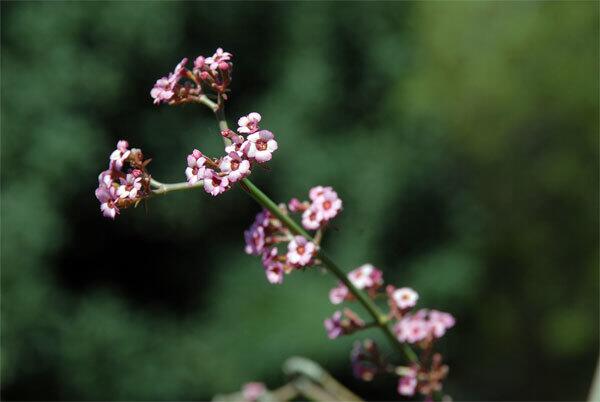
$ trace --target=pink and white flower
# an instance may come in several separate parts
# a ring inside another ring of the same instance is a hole
[[[341,303],[348,298],[349,294],[349,291],[347,287],[342,283],[341,283],[336,287],[331,289],[329,293],[329,298],[332,304],[336,305]]]
[[[311,205],[311,207],[305,210],[302,215],[302,224],[306,230],[316,230],[320,228],[324,220],[323,213],[321,209]]]
[[[120,178],[121,185],[118,187],[117,194],[120,198],[124,199],[128,198],[132,200],[136,199],[140,190],[142,185],[141,183],[142,177],[137,177],[133,174],[127,174],[125,178]]]
[[[205,166],[206,159],[200,151],[195,148],[192,153],[187,156],[187,162],[188,166],[185,171],[188,183],[191,185],[204,180],[205,170],[206,170]]]
[[[313,206],[321,211],[324,220],[329,220],[334,218],[342,208],[342,200],[340,199],[335,191],[324,191],[318,196],[313,200]]]
[[[334,192],[335,193],[332,188],[328,186],[326,187],[321,186],[317,186],[312,188],[309,190],[309,197],[312,201],[316,201],[319,197],[325,194],[330,192]],[[337,192],[336,195],[337,197]]]
[[[101,204],[100,208],[104,216],[115,220],[116,215],[119,214],[119,209],[116,204],[118,197],[115,187],[110,187],[108,188],[101,185],[101,186],[96,189],[95,194],[98,200]]]
[[[403,342],[414,343],[422,341],[429,338],[433,339],[442,337],[448,329],[455,325],[455,320],[453,316],[447,313],[431,310],[422,309],[411,315],[406,315],[396,324],[394,328],[399,341]]]
[[[336,311],[332,317],[328,318],[324,321],[324,325],[326,329],[328,337],[331,339],[334,339],[344,334],[344,329],[342,325],[342,314],[340,311]]]
[[[278,149],[278,145],[274,138],[274,134],[267,130],[262,130],[260,131],[249,135],[242,148],[247,156],[254,159],[260,163],[271,160],[273,152]]]
[[[398,388],[397,389],[399,394],[405,396],[413,396],[417,385],[417,372],[414,368],[410,368],[404,375],[400,377],[398,384]]]
[[[229,187],[229,181],[226,176],[222,177],[215,172],[211,169],[205,169],[204,176],[204,188],[206,192],[214,196],[216,196],[226,191]]]
[[[130,150],[128,150],[129,145],[127,141],[123,140],[119,140],[117,144],[117,149],[112,152],[110,156],[110,167],[116,170],[120,171],[122,168],[124,163],[130,155]]]
[[[447,329],[452,328],[455,324],[455,318],[450,314],[445,312],[441,312],[436,310],[429,310],[429,320],[430,330],[434,337],[438,338],[442,337],[445,333]]]
[[[163,77],[158,79],[151,90],[150,95],[154,99],[153,103],[157,105],[161,103],[168,103],[172,99],[175,94],[175,84],[170,81],[167,77]]]
[[[221,63],[225,63],[231,61],[232,54],[228,52],[224,52],[222,48],[218,48],[212,57],[207,57],[204,61],[205,64],[209,66],[211,70],[216,71]]]
[[[238,126],[237,132],[245,134],[251,134],[256,132],[259,128],[259,123],[261,120],[261,114],[253,112],[245,116],[241,117],[238,121]]]
[[[348,273],[348,277],[354,286],[362,290],[362,289],[377,288],[383,284],[382,272],[376,268],[371,264],[365,264]]]
[[[418,293],[412,289],[407,287],[403,287],[395,290],[392,294],[392,299],[398,308],[402,310],[414,307],[419,297]]]
[[[259,255],[263,252],[265,244],[265,234],[264,227],[260,225],[255,223],[249,229],[244,232],[245,242],[246,242],[245,253],[253,255]]]
[[[288,247],[287,260],[290,264],[300,266],[306,266],[311,262],[313,255],[316,251],[316,247],[314,243],[310,242],[302,236],[295,236],[292,241],[288,242]]]
[[[163,77],[157,80],[150,94],[154,100],[153,104],[159,104],[162,102],[167,102],[171,100],[176,93],[178,83],[185,76],[187,71],[185,67],[189,59],[185,58],[175,67],[174,72],[170,73],[168,77]]]
[[[236,152],[231,152],[226,156],[224,157],[219,167],[223,173],[227,173],[227,177],[230,182],[236,182],[249,175],[250,173],[250,163],[247,159],[242,159],[240,155]]]

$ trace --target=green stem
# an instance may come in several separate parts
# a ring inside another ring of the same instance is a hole
[[[365,293],[356,288],[339,266],[327,256],[323,250],[319,249],[317,255],[323,265],[347,287],[349,291],[364,307],[374,320],[375,324],[380,328],[391,343],[408,357],[410,361],[418,363],[419,359],[409,345],[399,342],[390,328],[388,318]],[[309,241],[314,242],[313,237],[285,213],[265,194],[248,179],[244,178],[241,182],[241,187],[256,201],[270,212],[284,224],[293,234],[305,237]],[[225,116],[223,100],[219,94],[218,103],[212,102],[209,98],[203,95],[200,101],[210,108],[215,114],[221,131],[229,129]],[[200,186],[198,185],[191,186],[186,183],[165,184],[152,180],[150,184],[158,188],[152,191],[156,194],[164,194],[171,191],[184,190]],[[224,138],[226,146],[230,143],[229,139]]]
[[[407,344],[401,343],[397,340],[389,326],[387,317],[379,309],[371,299],[353,285],[345,273],[320,249],[317,254],[323,265],[346,286],[349,290],[365,308],[390,341],[393,344],[400,350],[405,353],[408,359],[414,362],[418,362],[418,358],[414,352]],[[303,228],[286,214],[265,194],[248,179],[246,178],[242,180],[242,188],[253,198],[283,223],[293,234],[305,237],[309,242],[314,240]]]

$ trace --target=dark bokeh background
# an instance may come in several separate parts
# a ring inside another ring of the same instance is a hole
[[[322,3],[48,3],[2,2],[2,385],[3,399],[185,400],[211,398],[215,393],[236,391],[245,381],[262,380],[274,387],[284,381],[280,366],[287,356],[302,355],[315,359],[356,392],[368,399],[397,399],[393,378],[363,385],[351,377],[348,354],[353,338],[330,342],[325,335],[321,321],[333,312],[326,293],[336,281],[316,270],[287,277],[283,286],[269,286],[257,259],[244,255],[242,233],[259,209],[242,191],[231,191],[215,199],[198,190],[149,201],[147,209],[127,210],[114,222],[101,218],[93,191],[118,138],[126,138],[153,159],[150,172],[163,181],[183,181],[186,155],[195,146],[212,155],[222,151],[213,117],[200,107],[154,107],[149,96],[150,87],[184,56],[208,55],[219,45],[235,54],[234,88],[228,107],[229,119],[258,110],[281,144],[269,171],[257,170],[251,178],[277,201],[305,195],[315,183],[335,186],[346,206],[324,245],[347,270],[369,261],[379,266],[391,283],[413,287],[421,293],[421,305],[452,311],[459,322],[440,346],[452,367],[446,390],[458,400],[586,399],[598,353],[598,2]]]

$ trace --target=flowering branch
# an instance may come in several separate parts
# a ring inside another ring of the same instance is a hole
[[[199,56],[194,62],[193,70],[186,69],[187,59],[183,59],[168,76],[158,80],[151,92],[155,104],[165,103],[171,105],[198,103],[208,107],[215,115],[225,147],[226,156],[212,158],[195,149],[187,157],[186,182],[165,184],[154,179],[147,170],[150,159],[145,159],[140,149],[129,149],[128,141],[120,140],[110,158],[109,169],[101,173],[96,194],[104,215],[114,219],[121,209],[136,205],[143,199],[176,191],[200,188],[215,197],[232,188],[236,183],[264,208],[250,228],[245,232],[246,252],[261,257],[268,281],[273,284],[281,284],[285,274],[320,264],[339,280],[339,284],[330,291],[329,298],[333,304],[357,300],[374,320],[367,323],[349,308],[336,312],[324,322],[328,336],[332,339],[372,327],[378,327],[393,345],[406,356],[410,363],[409,367],[396,367],[383,361],[374,342],[367,340],[362,344],[357,343],[351,353],[355,375],[367,381],[379,372],[395,373],[400,376],[398,391],[401,395],[413,395],[416,390],[429,398],[440,391],[448,370],[439,353],[433,353],[433,343],[454,325],[454,318],[448,313],[423,309],[411,313],[418,300],[418,293],[407,287],[397,289],[389,284],[381,293],[384,284],[382,272],[370,264],[365,264],[346,274],[319,246],[328,223],[342,210],[342,201],[331,187],[315,186],[309,192],[310,201],[300,201],[294,197],[288,204],[277,204],[248,179],[253,167],[269,161],[279,146],[272,132],[260,129],[261,115],[254,112],[238,119],[237,133],[229,129],[225,115],[224,106],[228,96],[232,67],[231,54],[219,48],[212,57]],[[373,301],[382,296],[388,300],[389,312],[385,314]],[[292,213],[302,214],[301,225],[291,218]],[[417,345],[422,351],[418,356],[409,344]],[[281,256],[278,248],[287,245],[287,253]],[[314,237],[308,231],[315,231]]]

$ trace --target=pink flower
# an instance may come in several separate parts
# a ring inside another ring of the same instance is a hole
[[[377,288],[383,284],[382,272],[374,267],[372,264],[365,264],[348,273],[348,277],[355,287],[359,288],[357,289]]]
[[[349,296],[349,292],[347,287],[342,283],[341,283],[336,287],[331,289],[329,294],[329,298],[332,304],[337,304],[335,305],[342,303]]]
[[[454,326],[455,321],[452,315],[434,310],[429,311],[424,308],[411,315],[406,315],[398,322],[394,328],[399,341],[413,343],[419,342],[428,338],[439,338],[445,334],[446,330]]]
[[[104,171],[100,173],[99,178],[98,176],[99,185],[102,185],[106,187],[111,187],[114,181],[113,178],[113,171],[109,169]]]
[[[277,260],[278,258],[278,251],[276,247],[273,247],[269,250],[264,250],[262,256],[262,262],[265,269],[265,273],[268,281],[272,284],[282,284],[284,277],[284,273],[285,273],[283,264]]]
[[[176,85],[186,74],[186,70],[185,66],[189,60],[185,57],[175,68],[173,73],[169,75],[168,81]]]
[[[221,63],[230,61],[232,56],[230,52],[224,52],[222,48],[218,48],[212,57],[208,57],[203,62],[209,66],[211,70],[215,71],[219,68],[219,64]]]
[[[414,307],[419,297],[417,293],[413,289],[406,287],[402,287],[404,288],[396,289],[392,294],[392,298],[394,302],[401,310],[409,308]]]
[[[334,218],[342,208],[342,202],[335,191],[325,191],[313,200],[313,206],[321,211],[324,220],[329,220]]]
[[[319,229],[321,225],[324,220],[322,209],[312,206],[304,211],[302,215],[302,224],[306,230],[315,230]]]
[[[274,136],[270,131],[264,130],[248,135],[246,141],[242,147],[248,157],[253,158],[260,163],[268,161],[272,158],[272,152],[278,149],[278,143],[274,140]]]
[[[249,229],[244,232],[244,235],[246,243],[245,252],[248,254],[257,255],[261,254],[264,248],[265,244],[265,236],[264,227],[255,223]]]
[[[169,73],[169,77],[163,77],[157,80],[150,94],[153,99],[154,99],[153,104],[167,103],[176,95],[176,88],[179,82],[186,74],[185,64],[187,64],[188,59],[184,58],[175,68],[174,73]]]
[[[311,188],[309,192],[309,198],[313,201],[317,200],[317,198],[318,198],[326,193],[330,192],[334,192],[333,191],[332,187],[329,187],[318,186]]]
[[[194,64],[194,70],[202,70],[205,65],[205,59],[203,56],[199,56],[195,59]]]
[[[175,86],[167,77],[163,77],[158,79],[155,84],[150,93],[152,98],[154,99],[153,104],[159,104],[163,102],[168,103],[175,94]]]
[[[227,177],[221,177],[215,172],[211,169],[205,169],[204,178],[204,188],[206,192],[214,196],[216,196],[226,191],[229,187],[229,181]]]
[[[259,123],[261,120],[261,114],[253,112],[248,115],[241,117],[238,121],[238,126],[237,132],[245,134],[251,134],[255,132],[259,129]]]
[[[455,325],[455,318],[451,314],[434,310],[429,310],[429,318],[430,330],[435,338],[439,338],[443,336],[447,330]]]
[[[316,249],[316,247],[314,243],[307,241],[307,239],[302,236],[295,236],[292,241],[289,242],[288,246],[287,261],[291,264],[301,266],[305,266],[309,264]]]
[[[336,311],[331,318],[329,318],[324,321],[324,325],[326,329],[328,337],[331,339],[334,339],[344,334],[344,329],[342,325],[342,314],[340,311]]]
[[[230,182],[235,182],[245,177],[250,174],[250,162],[247,160],[243,160],[237,152],[230,152],[227,157],[226,155],[219,166],[222,172],[227,173],[227,177]]]
[[[300,212],[304,211],[309,207],[309,203],[305,201],[301,202],[296,198],[292,198],[288,203],[288,209],[292,212]]]
[[[121,178],[120,179],[121,184],[117,191],[117,195],[121,198],[128,198],[133,200],[137,198],[139,190],[140,190],[142,185],[141,182],[141,177],[136,177],[132,174],[127,174],[125,179]]]
[[[192,185],[199,181],[204,180],[205,171],[206,169],[204,165],[206,161],[206,159],[198,149],[194,149],[192,153],[187,156],[187,162],[188,166],[185,171],[188,183]]]
[[[406,374],[400,377],[398,385],[398,394],[405,396],[413,396],[417,385],[417,373],[414,368],[410,368]]]
[[[251,382],[244,385],[242,390],[242,394],[244,401],[249,402],[254,402],[266,392],[267,390],[264,384],[259,382]]]
[[[117,144],[117,149],[112,152],[110,156],[110,166],[116,170],[120,171],[122,168],[124,163],[130,155],[130,150],[128,150],[128,146],[129,146],[128,142],[124,140],[120,140]]]
[[[96,189],[95,194],[97,198],[101,204],[100,208],[104,216],[115,220],[116,215],[119,214],[119,209],[116,204],[116,201],[118,198],[115,187],[108,188],[101,185],[101,186]]]

